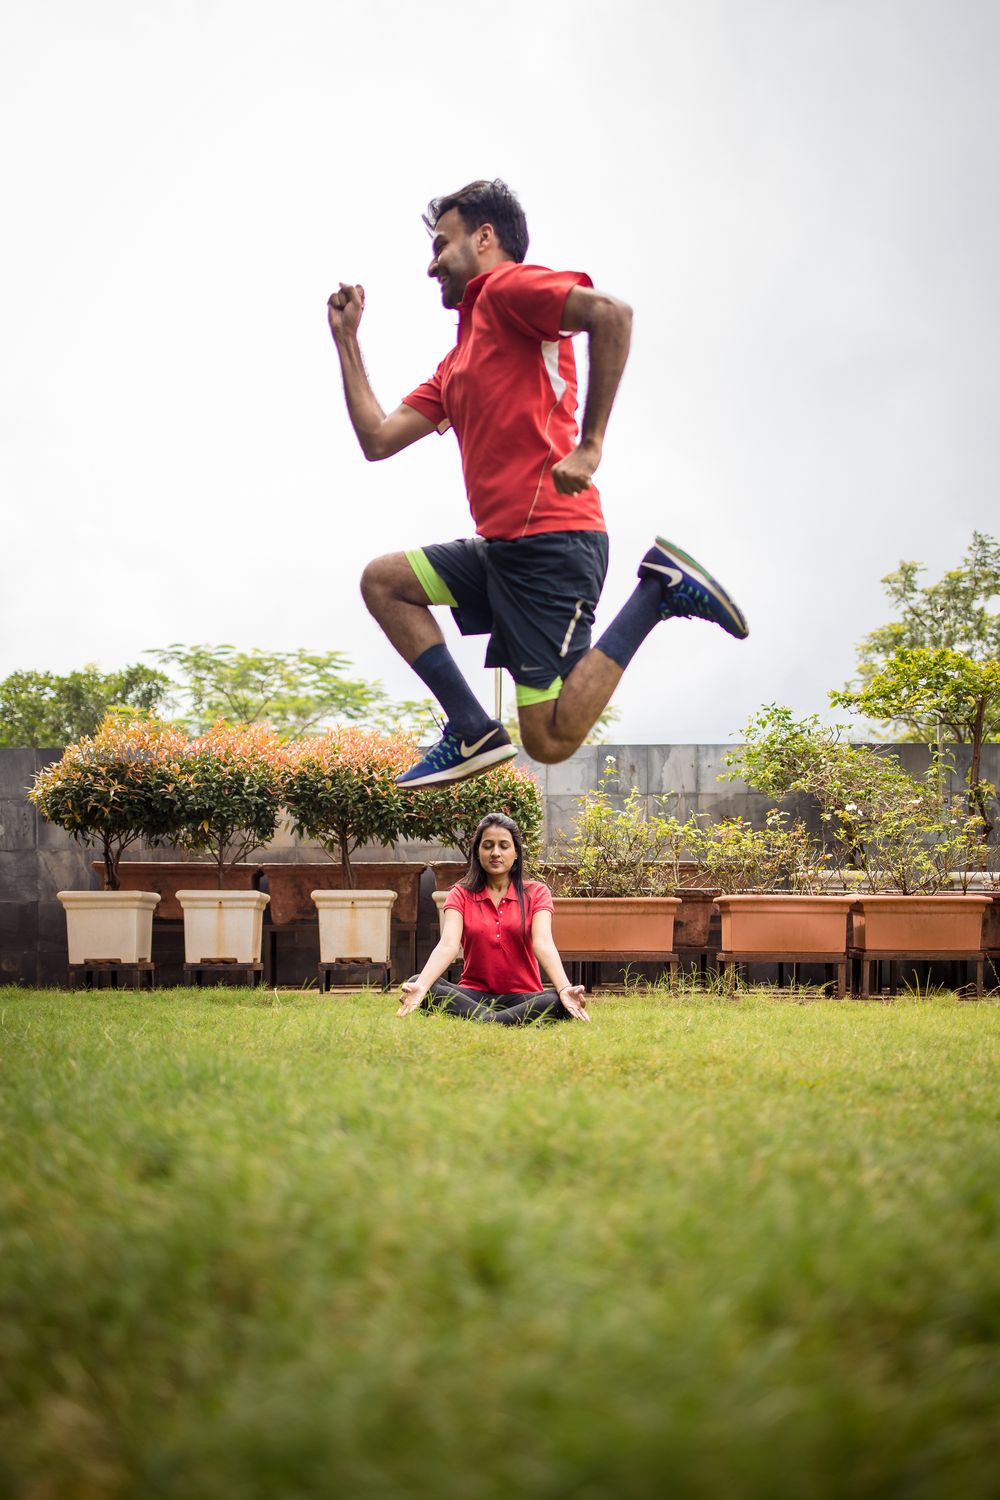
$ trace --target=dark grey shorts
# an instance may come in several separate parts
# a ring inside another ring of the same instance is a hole
[[[432,603],[449,603],[462,635],[489,634],[485,666],[507,668],[518,687],[518,704],[555,698],[576,661],[590,648],[594,612],[604,584],[608,560],[608,538],[605,532],[574,531],[539,534],[507,542],[477,537],[430,545],[407,555]],[[444,584],[449,597],[444,596],[433,575]]]

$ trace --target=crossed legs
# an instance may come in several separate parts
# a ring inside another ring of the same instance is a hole
[[[439,979],[425,995],[421,1008],[442,1012],[480,1023],[507,1025],[522,1025],[537,1021],[556,1021],[573,1019],[570,1012],[565,1008],[554,988],[533,994],[493,994],[480,992]]]

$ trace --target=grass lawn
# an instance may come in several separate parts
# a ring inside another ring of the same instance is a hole
[[[218,990],[76,995],[2,990],[0,1002],[0,1494],[24,1500],[310,1500],[659,1500],[663,1496],[777,1500],[823,1497],[983,1500],[1000,1495],[1000,1006],[942,996],[893,1004],[655,995],[595,999],[593,1024],[514,1031],[419,1015],[397,1022],[392,998]]]

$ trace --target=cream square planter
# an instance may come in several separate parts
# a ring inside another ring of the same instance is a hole
[[[355,890],[314,890],[310,895],[318,911],[320,939],[320,962],[325,964],[348,960],[388,963],[390,955],[391,927],[391,912],[398,893],[392,890]]]
[[[261,960],[263,912],[270,899],[265,893],[243,890],[201,890],[185,889],[175,893],[184,916],[185,961],[189,964],[225,961],[240,963],[257,963]]]
[[[109,962],[135,963],[151,961],[152,915],[161,897],[154,892],[119,891],[60,891],[57,896],[66,913],[68,949],[68,962],[73,965]]]

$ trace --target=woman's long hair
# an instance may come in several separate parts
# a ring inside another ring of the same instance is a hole
[[[499,827],[510,834],[517,855],[509,873],[509,879],[516,892],[521,914],[522,938],[526,933],[526,913],[524,893],[523,856],[523,841],[520,829],[514,820],[499,811],[486,814],[479,823],[473,836],[467,872],[456,884],[473,893],[481,892],[487,885],[487,876],[479,858],[480,845],[485,831],[491,827]]]

